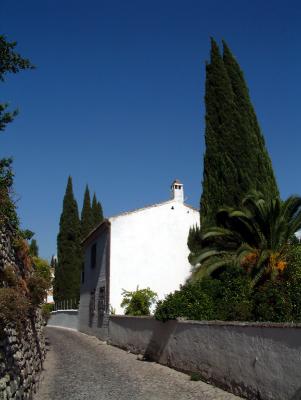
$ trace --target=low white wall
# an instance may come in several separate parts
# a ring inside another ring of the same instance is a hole
[[[78,330],[78,310],[57,310],[59,311],[54,311],[52,312],[48,321],[47,326],[67,328],[68,329]]]
[[[242,323],[185,321],[171,321],[163,323],[148,317],[111,316],[109,324],[109,335],[111,344],[139,353],[145,354],[159,363],[187,372],[199,372],[204,379],[222,388],[249,399],[276,400],[301,400],[301,324]]]

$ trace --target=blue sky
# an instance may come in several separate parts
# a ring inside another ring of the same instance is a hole
[[[1,137],[0,157],[12,155],[14,159],[15,187],[22,226],[35,231],[41,255],[48,258],[56,252],[56,239],[63,198],[68,175],[72,174],[75,194],[81,210],[85,184],[89,184],[91,192],[95,191],[103,206],[106,216],[165,200],[169,197],[169,185],[176,176],[183,182],[188,204],[198,206],[201,190],[204,146],[204,100],[205,62],[209,56],[209,37],[213,36],[219,41],[224,38],[237,58],[244,72],[274,167],[282,197],[301,192],[300,168],[301,126],[300,104],[301,82],[301,7],[297,1],[275,1],[271,2],[231,0],[226,1],[162,0],[81,0],[31,0],[15,2],[2,0],[0,6],[0,32],[6,34],[9,39],[18,41],[18,50],[37,66],[36,70],[9,76],[5,84],[1,84],[0,101],[8,101],[20,110],[20,114]]]

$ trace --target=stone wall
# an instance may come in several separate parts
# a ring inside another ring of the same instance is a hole
[[[198,372],[204,380],[243,397],[254,400],[301,400],[301,324],[242,323],[237,322],[193,321],[171,321],[163,323],[149,317],[111,316],[109,326],[109,342],[113,345],[138,353],[144,354],[151,359],[160,363],[185,372]]]
[[[13,327],[5,327],[5,337],[0,338],[0,399],[14,399],[18,400],[25,399],[31,399],[33,394],[36,390],[46,353],[45,344],[43,333],[43,321],[38,310],[32,318],[26,322],[22,328],[22,333],[18,334],[17,330]]]
[[[0,271],[4,271],[7,267],[10,267],[14,269],[17,274],[20,271],[16,267],[15,253],[13,247],[13,230],[8,226],[4,226],[0,228]]]
[[[43,332],[44,323],[39,310],[31,311],[31,317],[28,317],[22,326],[18,327],[11,325],[3,327],[3,320],[0,332],[0,400],[19,399],[31,399],[36,389],[45,356],[45,342]],[[7,286],[5,278],[6,274],[5,269],[10,268],[20,278],[24,279],[28,276],[29,272],[21,257],[15,252],[14,245],[15,233],[11,227],[3,225],[0,229],[0,288]]]

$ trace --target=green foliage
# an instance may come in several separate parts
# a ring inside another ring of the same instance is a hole
[[[54,292],[55,301],[58,301],[70,299],[79,299],[80,277],[82,255],[80,241],[80,223],[77,204],[73,194],[72,180],[69,176],[63,203],[63,209],[60,220],[60,228],[57,240],[58,258],[58,264],[55,269]]]
[[[216,215],[217,226],[213,226],[202,229],[202,248],[193,261],[195,265],[192,278],[198,279],[211,274],[218,269],[232,264],[244,269],[252,278],[254,286],[267,278],[275,278],[287,267],[287,258],[289,245],[292,235],[301,228],[301,198],[293,195],[283,202],[278,198],[265,200],[260,193],[254,192],[243,200],[241,209],[225,208],[219,210]]]
[[[125,314],[128,315],[140,316],[145,315],[150,315],[150,307],[156,302],[157,294],[149,288],[144,289],[140,289],[137,287],[136,291],[127,291],[123,289],[122,293],[123,299],[121,305],[121,307],[125,308]]]
[[[29,297],[31,304],[35,307],[36,307],[42,304],[45,300],[47,296],[47,291],[49,288],[49,282],[46,281],[43,276],[40,275],[39,272],[35,271],[29,278],[27,282],[27,286],[29,290]]]
[[[94,226],[93,225],[93,217],[90,198],[90,194],[89,189],[87,184],[85,191],[83,206],[81,214],[81,238],[84,239],[90,233]]]
[[[252,312],[251,289],[250,282],[247,275],[235,268],[231,268],[220,275],[218,279],[206,278],[201,281],[188,282],[177,291],[168,295],[163,301],[158,301],[155,313],[155,317],[161,321],[165,321],[169,319],[175,319],[180,317],[192,320],[248,320]]]
[[[286,287],[291,303],[292,320],[296,322],[301,322],[301,246],[299,243],[296,245],[291,245],[288,253],[287,262],[288,265],[283,274],[282,278],[284,282],[287,282]]]
[[[301,248],[300,244],[289,246],[287,260],[288,265],[281,275],[279,275],[274,281],[269,280],[259,287],[254,294],[254,318],[259,321],[288,322],[301,322]]]
[[[17,215],[16,210],[15,204],[13,200],[13,191],[12,187],[13,183],[13,178],[14,176],[11,165],[12,163],[12,159],[1,159],[0,162],[0,223],[5,224],[9,223],[10,226],[14,229],[18,229],[19,224],[19,220]]]
[[[28,317],[28,313],[30,309],[30,305],[29,301],[20,291],[15,288],[0,288],[0,333],[3,333],[3,329],[10,323],[14,324],[18,328],[20,328],[22,324],[26,319]]]
[[[30,68],[33,68],[33,66],[28,59],[22,58],[15,50],[17,43],[15,42],[8,42],[4,35],[0,35],[0,81],[5,81],[5,76],[9,73],[17,73],[22,70]],[[8,104],[0,104],[0,131],[3,131],[8,123],[12,122],[14,118],[17,114],[17,111],[11,112],[7,111]]]
[[[222,206],[238,207],[246,194],[253,189],[263,192],[266,196],[277,197],[278,191],[271,164],[249,95],[248,90],[239,66],[232,55],[228,47],[224,44],[224,55],[222,59],[217,43],[211,39],[211,60],[206,66],[206,92],[205,96],[206,112],[206,125],[205,138],[206,150],[204,158],[203,189],[201,200],[201,225],[212,224],[217,210]]]
[[[31,240],[34,235],[34,234],[35,233],[28,229],[24,229],[26,230],[19,230],[19,236],[24,239],[28,241]]]
[[[292,321],[292,305],[290,299],[289,292],[287,292],[287,282],[278,279],[274,281],[269,280],[259,287],[257,291],[254,294],[254,319],[257,321],[290,322]]]
[[[167,296],[164,301],[158,301],[155,313],[155,318],[162,321],[165,321],[169,319],[175,319],[179,317],[198,320],[208,320],[213,319],[213,304],[212,300],[205,291],[202,290],[202,286],[200,282],[196,283],[192,283],[190,282],[183,286],[177,291],[168,295]]]
[[[98,202],[96,196],[94,192],[92,203],[92,209],[93,223],[93,227],[95,227],[100,224],[103,220],[103,218],[104,220],[102,207],[100,202]]]
[[[203,289],[208,291],[206,292],[211,295],[214,305],[214,319],[221,320],[232,320],[241,321],[252,320],[253,299],[252,301],[253,291],[250,279],[244,271],[235,267],[230,267],[224,271],[215,279],[207,279],[207,283],[203,283]],[[212,292],[212,285],[214,289]]]
[[[217,270],[211,277],[206,277],[201,280],[191,281],[182,286],[180,290],[170,294],[162,301],[158,301],[154,317],[162,321],[182,317],[194,320],[253,321],[288,322],[301,322],[301,244],[289,245],[287,256],[287,268],[273,279],[270,278],[253,287],[251,278],[242,268],[231,266]]]
[[[29,251],[31,256],[33,256],[38,257],[39,253],[39,249],[37,243],[38,242],[34,239],[32,239],[30,244]]]
[[[15,49],[17,42],[8,42],[4,35],[0,35],[0,57],[1,61],[0,66],[0,81],[4,81],[6,73],[16,73],[22,70],[30,68],[30,69],[35,68],[28,59],[24,59],[21,55],[16,52]]]
[[[13,199],[13,192],[12,187],[13,183],[12,160],[11,158],[5,159],[0,160],[0,223],[9,223],[11,227],[17,229],[19,225],[19,221],[16,212],[15,205]],[[22,58],[15,50],[17,42],[8,42],[4,35],[0,35],[0,81],[4,81],[7,74],[10,73],[16,73],[23,69],[33,68],[33,67],[29,60]],[[7,124],[13,121],[18,111],[9,111],[7,102],[0,105],[0,132],[4,131]]]
[[[33,258],[32,256],[33,263],[33,267],[36,274],[44,279],[48,286],[47,289],[49,289],[50,288],[52,284],[52,280],[50,266],[47,260],[41,258],[36,256],[34,256]]]
[[[0,276],[1,286],[8,287],[17,287],[18,283],[18,278],[14,270],[11,266],[7,265],[5,269],[0,271]]]
[[[197,226],[193,226],[189,231],[188,239],[187,244],[190,251],[189,260],[191,262],[192,262],[195,255],[199,253],[202,247],[201,233],[201,229]]]
[[[54,305],[49,303],[44,303],[43,305],[42,303],[41,310],[42,317],[46,323],[46,325],[50,317],[51,313],[54,309]]]
[[[279,197],[279,193],[270,158],[265,145],[265,141],[258,122],[255,111],[250,99],[249,91],[244,78],[244,75],[238,63],[224,40],[223,43],[223,59],[226,70],[231,82],[232,89],[234,94],[234,101],[239,113],[238,127],[245,140],[244,147],[238,150],[239,151],[245,148],[247,152],[246,156],[253,157],[247,160],[242,152],[241,157],[246,172],[248,167],[252,167],[253,177],[249,171],[251,186],[246,188],[243,194],[244,195],[251,190],[261,191],[266,199],[271,199]],[[252,163],[256,163],[255,167]]]

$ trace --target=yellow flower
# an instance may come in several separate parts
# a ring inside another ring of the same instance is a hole
[[[287,262],[283,260],[280,259],[280,253],[275,253],[271,255],[269,259],[269,264],[270,270],[276,270],[283,271],[287,266]]]
[[[287,267],[287,263],[284,261],[280,261],[276,264],[276,268],[281,271],[282,271]]]

